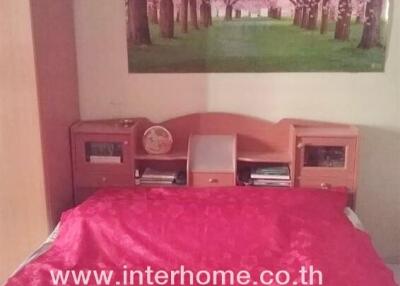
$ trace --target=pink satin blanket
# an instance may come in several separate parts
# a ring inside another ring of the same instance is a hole
[[[154,269],[173,270],[182,265],[194,271],[205,270],[229,269],[234,271],[247,270],[256,277],[261,270],[268,269],[272,271],[287,270],[291,275],[291,279],[299,285],[298,269],[313,266],[323,274],[323,286],[395,286],[393,276],[376,253],[367,234],[354,228],[343,213],[347,198],[345,193],[338,192],[297,189],[278,190],[259,188],[238,187],[234,188],[191,188],[109,189],[99,192],[79,206],[64,213],[61,220],[59,236],[48,251],[24,267],[13,277],[5,285],[25,285],[40,286],[53,285],[50,275],[51,270],[66,270],[111,269],[117,272],[126,267],[130,269],[145,269],[148,265]],[[74,285],[71,280],[65,285]]]

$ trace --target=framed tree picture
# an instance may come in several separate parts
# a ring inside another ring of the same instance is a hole
[[[241,72],[383,72],[385,64],[385,48],[388,36],[388,23],[390,8],[388,0],[125,0],[126,13],[127,40],[129,73],[194,73]]]

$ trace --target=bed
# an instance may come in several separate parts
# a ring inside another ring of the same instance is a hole
[[[80,205],[66,212],[62,216],[56,238],[46,250],[21,268],[6,282],[5,286],[30,285],[35,286],[58,285],[85,285],[82,281],[76,284],[72,275],[62,283],[56,284],[53,279],[59,270],[88,273],[103,270],[113,273],[109,281],[95,284],[92,275],[87,285],[140,285],[139,275],[132,281],[124,281],[124,275],[133,271],[145,271],[150,267],[155,272],[171,273],[182,268],[192,271],[202,279],[190,284],[190,275],[175,281],[175,285],[211,285],[223,285],[218,279],[206,281],[207,275],[204,271],[231,271],[236,274],[245,270],[250,276],[246,284],[241,281],[228,279],[225,285],[312,285],[339,286],[395,286],[393,275],[378,256],[367,234],[353,226],[344,213],[348,196],[339,191],[321,191],[310,189],[279,189],[244,187],[198,188],[169,188],[105,189],[98,192]],[[165,284],[152,281],[142,281],[141,285],[172,285],[169,276]],[[314,274],[314,284],[310,284],[311,276],[300,274],[303,269]],[[277,284],[288,279],[287,284]]]

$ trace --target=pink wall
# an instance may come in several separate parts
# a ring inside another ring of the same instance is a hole
[[[36,71],[43,153],[46,193],[50,225],[55,225],[62,211],[71,206],[73,201],[71,165],[70,156],[69,126],[74,122],[79,119],[78,88],[73,14],[72,1],[37,0],[31,0],[32,27],[35,53]]]

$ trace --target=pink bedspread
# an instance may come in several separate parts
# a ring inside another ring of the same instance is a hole
[[[274,273],[280,270],[288,271],[291,276],[289,285],[308,285],[300,283],[299,268],[313,266],[323,274],[323,286],[395,286],[392,274],[378,257],[367,234],[355,229],[342,212],[347,201],[344,193],[304,190],[282,190],[243,188],[196,189],[192,188],[173,189],[103,190],[79,206],[63,214],[58,238],[47,252],[27,265],[5,284],[38,286],[53,285],[50,270],[112,270],[116,273],[109,285],[121,285],[121,269],[145,269],[149,265],[153,269],[174,270],[182,266],[193,271],[206,270],[248,270],[255,282],[261,271],[267,269]],[[65,285],[76,285],[70,279]],[[88,285],[97,285],[93,281]],[[287,285],[274,283],[269,285]]]

